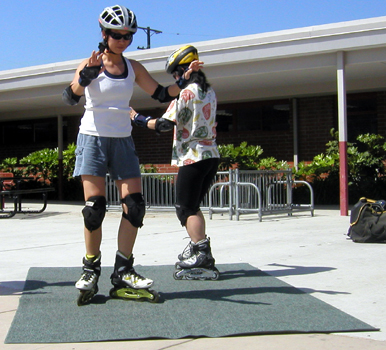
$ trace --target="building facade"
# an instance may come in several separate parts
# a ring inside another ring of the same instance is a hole
[[[385,135],[386,121],[386,16],[368,19],[311,27],[194,43],[205,63],[205,72],[218,97],[218,144],[239,144],[243,141],[263,147],[263,157],[273,157],[290,162],[309,161],[316,155],[325,151],[325,145],[331,139],[330,128],[340,129],[347,141],[354,141],[358,134],[369,132]],[[83,107],[83,98],[77,107],[66,106],[61,99],[61,93],[71,80],[80,60],[71,61],[0,72],[0,160],[10,157],[22,157],[36,150],[44,148],[65,147],[69,143],[75,142]],[[141,164],[153,164],[166,171],[171,158],[171,134],[157,135],[149,130],[134,127],[133,135]],[[127,57],[140,61],[160,84],[167,85],[174,81],[163,71],[166,58],[177,46],[159,48],[127,53]],[[136,86],[131,104],[137,111],[157,117],[168,107],[155,101]]]

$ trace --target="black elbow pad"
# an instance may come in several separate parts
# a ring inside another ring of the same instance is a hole
[[[165,119],[161,117],[162,118],[157,119],[155,125],[155,131],[159,134],[163,132],[167,132],[173,130],[175,123],[169,120]]]
[[[171,96],[170,96],[168,92],[168,87],[163,87],[163,86],[159,84],[157,88],[151,97],[154,99],[155,99],[162,103],[169,102],[170,102],[176,98]]]
[[[81,97],[81,96],[74,94],[71,88],[71,86],[69,86],[63,91],[62,98],[63,102],[64,102],[69,105],[74,106],[72,105],[77,105]]]

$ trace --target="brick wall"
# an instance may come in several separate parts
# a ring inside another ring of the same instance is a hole
[[[378,92],[377,95],[377,122],[378,134],[382,135],[382,136],[386,137],[386,93],[385,91],[383,92]]]
[[[76,143],[77,136],[79,129],[80,122],[81,116],[73,116],[69,117],[66,117],[67,129],[67,138],[69,143]]]
[[[298,98],[298,128],[299,160],[311,161],[314,156],[325,151],[327,142],[331,140],[330,129],[337,126],[336,96],[325,96],[321,97]],[[262,157],[273,157],[279,160],[293,161],[293,121],[291,116],[289,123],[289,129],[284,131],[280,130],[265,131],[219,132],[217,136],[217,144],[233,144],[238,145],[245,140],[250,145],[258,145],[262,147],[263,151]],[[141,163],[162,164],[170,164],[172,141],[171,133],[157,136],[152,131],[139,128],[134,128],[133,135]],[[386,101],[385,103],[385,114],[386,112]]]
[[[299,161],[311,161],[315,155],[326,151],[326,143],[332,139],[330,133],[331,128],[337,129],[338,124],[337,109],[337,99],[336,95],[298,98],[298,133]],[[268,131],[219,132],[217,138],[218,144],[233,144],[238,145],[243,141],[247,141],[251,145],[260,145],[264,152],[262,157],[274,157],[279,160],[293,161],[293,122],[291,117],[289,123],[289,129],[285,131],[278,131],[274,130]],[[172,147],[172,132],[158,135],[153,131],[133,126],[133,137],[141,164],[155,164],[163,172],[175,172],[176,168],[170,166]],[[47,147],[54,148],[57,144],[46,144],[42,145],[24,145],[19,147],[3,145],[0,148],[0,160],[6,157],[15,156],[19,154],[24,156],[34,151]],[[377,96],[377,125],[379,134],[386,136],[386,91],[373,93]],[[81,116],[75,117],[66,117],[68,142],[76,142],[76,137]],[[161,108],[151,111],[141,111],[142,114],[157,117],[161,116],[165,108]]]
[[[172,144],[173,132],[164,133],[158,136],[155,131],[138,127],[133,125],[133,129],[132,133],[136,148],[139,158],[141,164],[170,164],[171,158],[172,148]]]
[[[321,96],[301,98],[297,98],[298,112],[298,144],[300,161],[311,161],[315,155],[325,152],[326,148],[326,143],[332,139],[330,132],[331,128],[338,129],[337,104],[337,98],[334,94],[329,96]],[[291,117],[289,130],[283,131],[273,131],[218,132],[217,139],[217,144],[232,144],[238,145],[243,141],[247,141],[251,145],[260,145],[264,152],[261,157],[274,157],[278,160],[285,160],[291,163],[293,159],[293,121]],[[154,164],[160,172],[175,172],[176,168],[171,166],[172,132],[158,135],[153,131],[133,126],[133,137],[141,164]],[[377,92],[378,110],[378,130],[381,135],[386,135],[386,92]],[[161,116],[163,109],[158,109],[154,111],[141,111],[143,115]]]
[[[245,140],[250,145],[258,145],[263,149],[263,153],[261,157],[265,158],[269,157],[273,157],[279,160],[292,160],[293,148],[293,140],[292,125],[289,131],[265,131],[243,132],[237,132],[231,133],[219,132],[217,136],[217,144],[231,144],[238,145]]]
[[[330,132],[331,128],[335,128],[337,131],[337,109],[336,96],[325,96],[321,97],[314,97],[298,99],[298,135],[299,161],[309,161],[316,155],[326,151],[326,143],[332,139]]]
[[[54,148],[58,147],[57,142],[50,142],[46,143],[21,145],[1,145],[0,150],[0,161],[1,161],[6,158],[11,158],[16,157],[19,159],[24,157],[35,151],[40,150],[46,148]]]

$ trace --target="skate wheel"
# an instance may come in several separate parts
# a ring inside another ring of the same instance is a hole
[[[210,279],[213,280],[218,280],[220,276],[220,274],[218,270],[216,268],[214,271],[214,276]]]
[[[158,293],[156,291],[152,290],[146,290],[147,293],[146,294],[144,297],[137,299],[133,299],[134,301],[141,302],[147,301],[151,303],[156,303],[159,301],[160,297]]]
[[[80,293],[77,300],[77,304],[78,306],[82,306],[88,303],[93,297],[97,292],[98,291],[91,290],[89,291],[80,291]]]
[[[110,297],[112,298],[116,298],[118,297],[116,292],[115,288],[111,288],[113,289],[110,289],[109,294]]]
[[[151,294],[153,298],[148,298],[148,301],[151,303],[158,303],[158,302],[160,298],[159,293],[157,293],[157,292],[153,290],[149,290],[150,295]]]
[[[78,297],[77,301],[77,305],[80,306],[84,305],[84,303],[83,294],[81,293]]]
[[[175,271],[173,274],[174,279],[176,280],[180,280],[184,277],[180,276],[179,276],[178,272],[180,271]]]

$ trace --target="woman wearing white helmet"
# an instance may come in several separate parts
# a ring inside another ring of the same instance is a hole
[[[132,110],[132,118],[137,125],[163,132],[174,130],[172,158],[172,165],[177,165],[179,169],[176,186],[176,214],[182,225],[186,227],[187,232],[191,238],[191,242],[179,256],[174,275],[175,279],[218,279],[220,273],[215,266],[215,261],[211,252],[210,242],[205,231],[205,219],[200,209],[200,205],[212,182],[217,171],[220,157],[216,143],[216,111],[217,105],[215,92],[207,81],[205,74],[200,69],[190,75],[189,83],[171,103],[163,116],[158,119],[152,119],[141,115]],[[190,45],[186,45],[172,52],[166,63],[166,71],[179,81],[192,63],[198,60],[198,53],[196,48]]]
[[[135,82],[152,97],[162,102],[168,102],[174,99],[187,84],[191,73],[198,70],[203,63],[196,60],[191,63],[183,78],[173,85],[166,87],[159,85],[139,62],[124,57],[123,53],[131,43],[138,26],[134,13],[124,6],[116,5],[104,9],[100,15],[99,20],[103,40],[100,44],[98,52],[93,51],[90,57],[86,59],[78,66],[73,80],[63,93],[63,100],[72,106],[78,103],[82,95],[86,96],[85,111],[81,121],[77,142],[75,176],[81,176],[86,204],[83,210],[86,254],[83,260],[83,272],[76,286],[80,291],[78,305],[86,304],[98,291],[97,284],[101,269],[100,248],[102,237],[101,227],[106,209],[105,176],[107,172],[114,179],[120,195],[123,211],[118,233],[118,247],[114,269],[111,279],[114,287],[110,292],[112,297],[135,298],[146,298],[152,301],[157,300],[157,295],[148,291],[154,282],[150,279],[142,277],[134,270],[132,253],[138,229],[142,224],[145,213],[145,206],[142,192],[139,163],[131,135],[132,128],[129,105]]]

